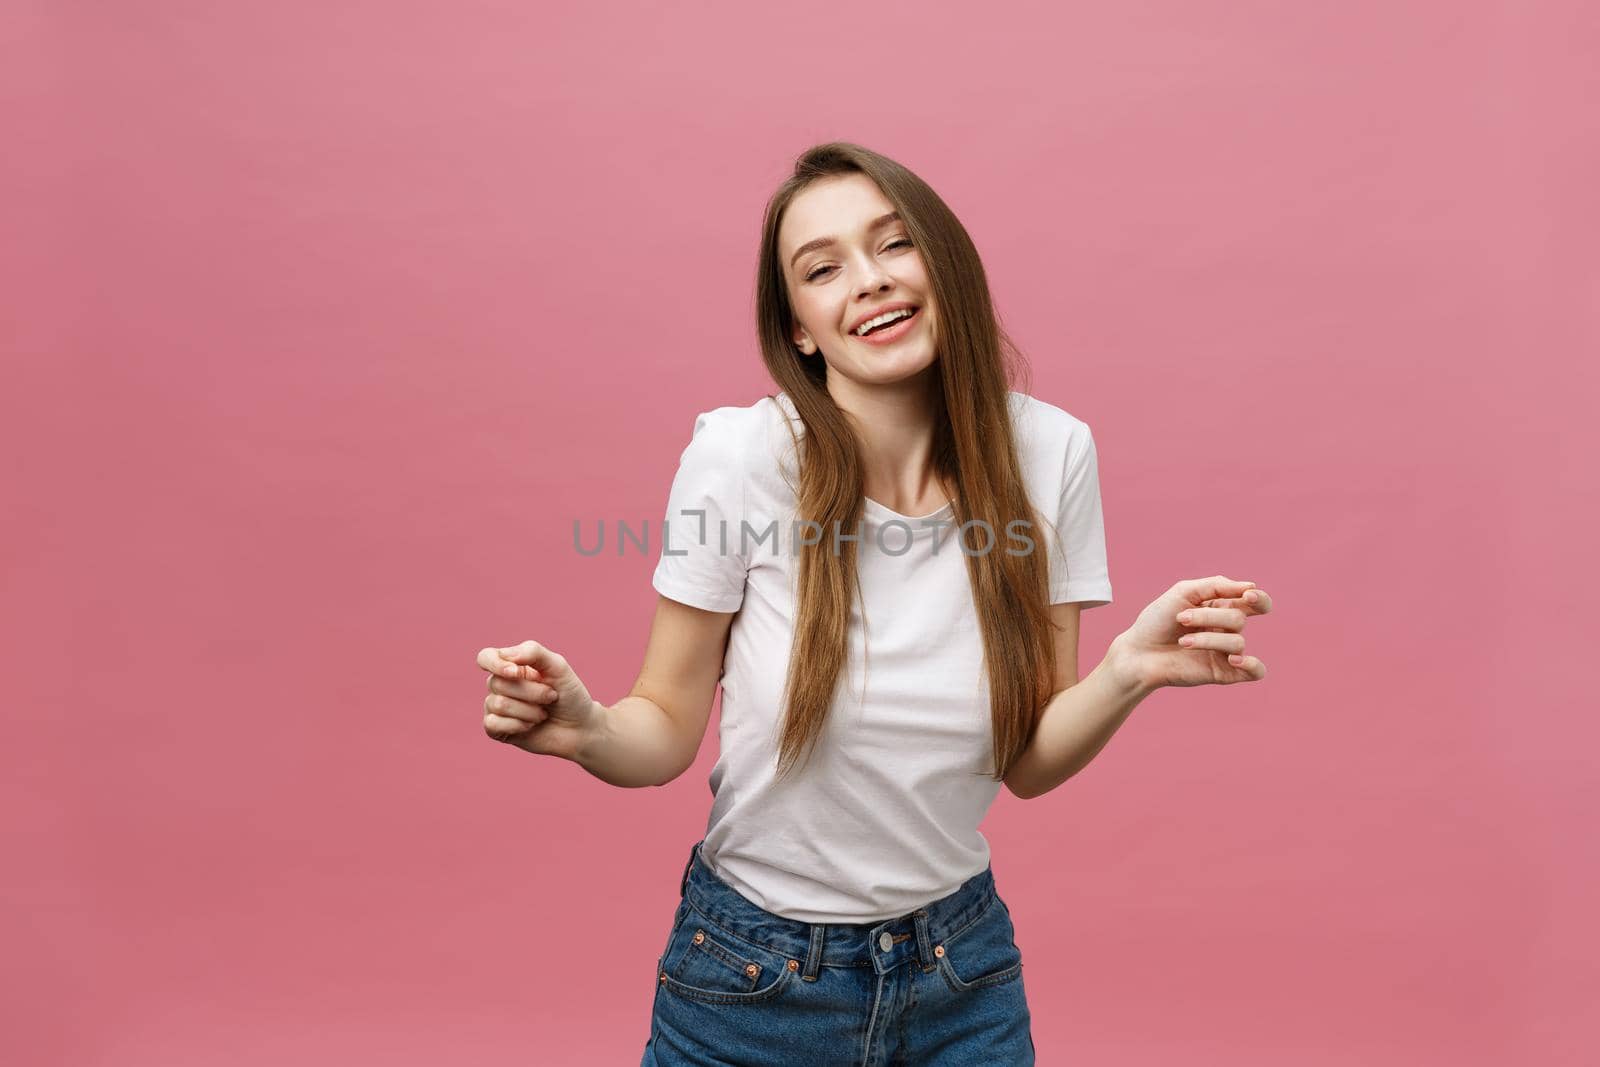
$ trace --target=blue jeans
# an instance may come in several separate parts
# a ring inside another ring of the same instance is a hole
[[[1008,908],[996,893],[991,866],[968,880],[954,892],[901,917],[870,924],[811,924],[775,915],[755,905],[713,874],[700,858],[700,841],[691,850],[669,939],[655,969],[655,998],[642,1067],[701,1065],[844,1067],[923,1067],[927,1065],[1033,1065],[1035,1058],[1020,957]]]

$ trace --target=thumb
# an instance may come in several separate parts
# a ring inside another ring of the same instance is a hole
[[[498,649],[499,654],[507,661],[534,668],[541,673],[549,673],[557,664],[556,654],[549,648],[533,640],[527,640],[516,645]]]
[[[1241,597],[1245,591],[1255,586],[1254,582],[1237,580],[1218,575],[1209,578],[1193,580],[1186,591],[1187,597],[1192,603],[1201,603],[1209,599]]]

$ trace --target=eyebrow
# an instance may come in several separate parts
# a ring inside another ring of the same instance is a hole
[[[791,257],[791,268],[805,254],[837,243],[838,237],[826,236],[810,241],[799,247]],[[869,232],[877,229],[891,222],[901,220],[898,211],[892,211],[871,221],[866,227]]]

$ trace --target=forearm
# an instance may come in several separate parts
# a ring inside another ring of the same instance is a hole
[[[1047,703],[1027,748],[1007,776],[1008,785],[1018,796],[1031,799],[1048,793],[1091,762],[1139,704],[1155,687],[1121,678],[1113,662],[1114,648],[1084,679],[1057,694]]]
[[[643,696],[631,695],[608,707],[600,706],[596,726],[579,746],[574,761],[594,776],[612,785],[629,788],[667,784],[685,770],[683,740],[671,717],[656,703]]]

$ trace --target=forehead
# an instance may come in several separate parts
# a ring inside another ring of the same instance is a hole
[[[786,209],[779,230],[779,252],[786,263],[794,249],[813,239],[830,236],[848,240],[854,237],[873,219],[894,210],[893,205],[870,178],[859,172],[816,180],[792,199]]]

